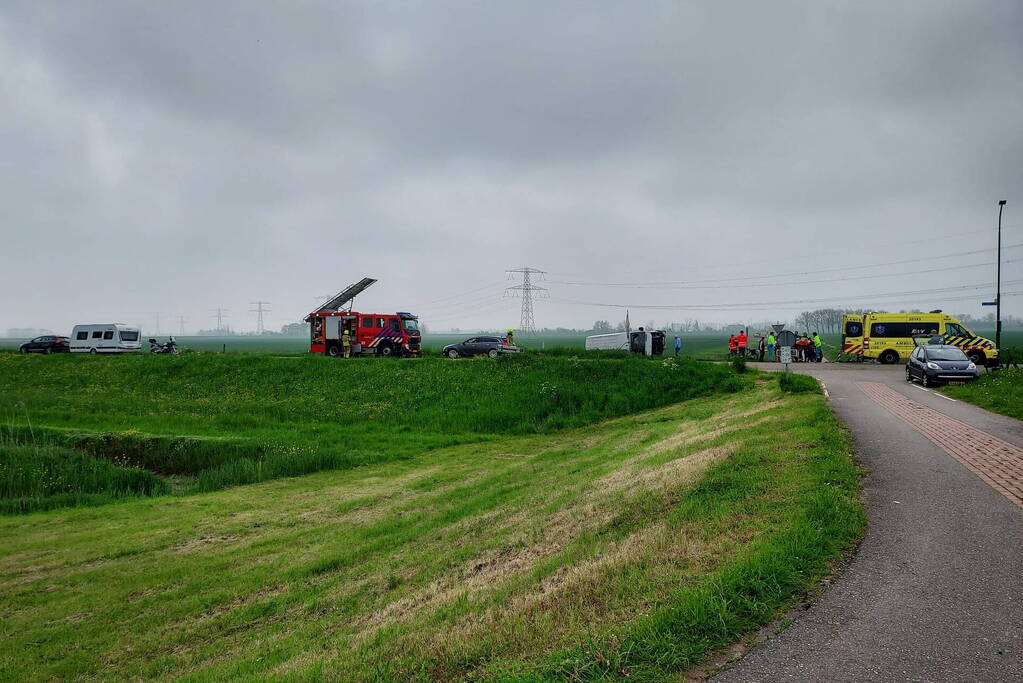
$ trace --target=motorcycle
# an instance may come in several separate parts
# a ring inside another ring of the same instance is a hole
[[[177,355],[181,353],[173,336],[171,336],[166,343],[161,343],[154,338],[149,338],[150,352],[156,354],[172,354]]]

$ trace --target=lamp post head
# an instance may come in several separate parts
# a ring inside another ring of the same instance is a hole
[[[1008,200],[999,200],[999,206],[1003,206],[1006,205],[1007,201]]]

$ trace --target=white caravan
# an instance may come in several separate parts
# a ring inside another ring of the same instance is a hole
[[[650,331],[637,331],[613,333],[588,336],[585,341],[585,350],[626,350],[651,356],[663,354],[665,335],[663,330],[652,330]]]
[[[73,328],[70,338],[70,351],[82,353],[123,353],[140,351],[142,347],[140,328],[120,323],[96,324],[77,325]]]

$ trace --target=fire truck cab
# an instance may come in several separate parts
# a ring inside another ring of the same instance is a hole
[[[343,341],[346,331],[350,342],[350,356],[370,354],[385,356],[421,356],[421,334],[417,317],[409,312],[381,313],[361,313],[350,310],[340,310],[344,304],[351,302],[354,296],[377,281],[370,278],[365,279],[349,287],[308,315],[305,320],[310,324],[310,352],[339,357],[344,355],[345,349]]]

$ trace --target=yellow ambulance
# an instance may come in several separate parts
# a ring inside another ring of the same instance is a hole
[[[882,363],[888,364],[907,359],[919,342],[927,343],[928,339],[936,336],[941,337],[941,343],[960,347],[976,365],[992,365],[997,363],[998,351],[993,341],[976,335],[954,317],[937,310],[933,312],[844,314],[842,330],[842,350],[847,358],[861,359],[876,359]]]

